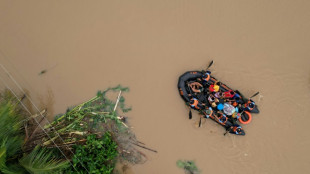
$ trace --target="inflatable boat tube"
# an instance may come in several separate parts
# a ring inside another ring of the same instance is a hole
[[[202,73],[198,71],[189,71],[185,73],[179,77],[178,86],[179,92],[183,99],[186,103],[190,102],[190,101],[192,97],[189,96],[190,92],[190,90],[189,90],[187,85],[186,82],[192,80],[197,80],[195,79],[200,78],[202,77]]]

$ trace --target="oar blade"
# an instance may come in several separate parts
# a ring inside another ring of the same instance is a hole
[[[253,96],[249,97],[252,98],[258,95],[260,93],[259,92],[255,93]]]
[[[208,69],[213,65],[214,61],[212,60],[207,68]]]
[[[201,127],[201,120],[202,122],[201,118],[201,116],[199,122],[199,127]]]
[[[189,113],[189,119],[192,119],[192,113],[190,108]]]

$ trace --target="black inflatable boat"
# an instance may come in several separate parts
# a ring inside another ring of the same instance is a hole
[[[191,109],[197,110],[201,115],[199,127],[201,123],[201,119],[205,118],[209,118],[213,120],[225,128],[227,132],[238,135],[246,135],[243,129],[239,123],[243,124],[247,124],[251,121],[252,117],[251,113],[259,113],[258,107],[255,103],[251,98],[257,95],[258,93],[254,95],[249,99],[245,98],[238,90],[234,90],[229,87],[212,76],[210,71],[188,71],[179,77],[178,85],[178,89],[181,96],[190,109],[189,116],[191,120]]]

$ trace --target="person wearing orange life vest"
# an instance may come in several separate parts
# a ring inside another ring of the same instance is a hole
[[[224,124],[226,123],[228,118],[227,118],[225,114],[219,111],[217,112],[218,116],[216,114],[215,116],[218,122],[222,124],[222,125],[226,125]]]
[[[208,84],[207,83],[210,79],[211,75],[210,77],[211,72],[209,71],[207,71],[202,75],[203,83],[204,86]]]
[[[253,100],[249,99],[246,103],[242,105],[242,109],[246,111],[252,111],[253,110],[255,106],[255,102]]]
[[[233,132],[238,135],[240,132],[241,134],[242,128],[241,126],[240,126],[234,126],[232,129]]]
[[[231,117],[231,120],[234,126],[235,125],[238,123],[236,122],[241,116],[240,112],[239,114],[238,111],[237,111],[234,113],[233,114]],[[236,108],[237,110],[237,107]]]
[[[193,98],[191,100],[190,98],[189,106],[190,104],[191,108],[199,110],[204,108],[206,106],[198,100],[199,99]]]

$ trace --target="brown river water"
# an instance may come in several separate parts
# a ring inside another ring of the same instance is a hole
[[[61,1],[18,1],[0,0],[0,62],[23,88],[28,90],[38,107],[43,100],[48,107],[51,119],[55,114],[65,112],[67,107],[80,103],[94,96],[97,91],[120,84],[130,87],[130,92],[125,95],[128,104],[134,108],[127,115],[138,139],[149,147],[158,150],[157,154],[141,149],[149,158],[145,164],[133,166],[130,173],[141,174],[180,174],[185,173],[175,165],[178,159],[194,160],[202,173],[209,174],[275,174],[310,174],[310,115],[310,54],[309,50],[310,40],[310,2],[300,0],[294,1],[284,0],[272,1],[268,0],[252,1],[245,0],[231,1],[213,1],[205,0],[199,1],[165,0],[147,1],[77,1],[73,0]],[[247,136],[223,135],[224,129],[211,120],[205,120],[200,128],[196,127],[199,116],[195,113],[192,120],[188,120],[188,111],[177,90],[178,77],[187,70],[204,70],[211,60],[215,62],[211,68],[212,74],[233,89],[237,89],[249,97],[259,90],[260,94],[254,98],[260,109],[260,114],[254,115],[251,123],[243,126]],[[1,68],[0,76],[15,92],[19,90]],[[38,75],[42,70],[47,70],[44,74]]]

